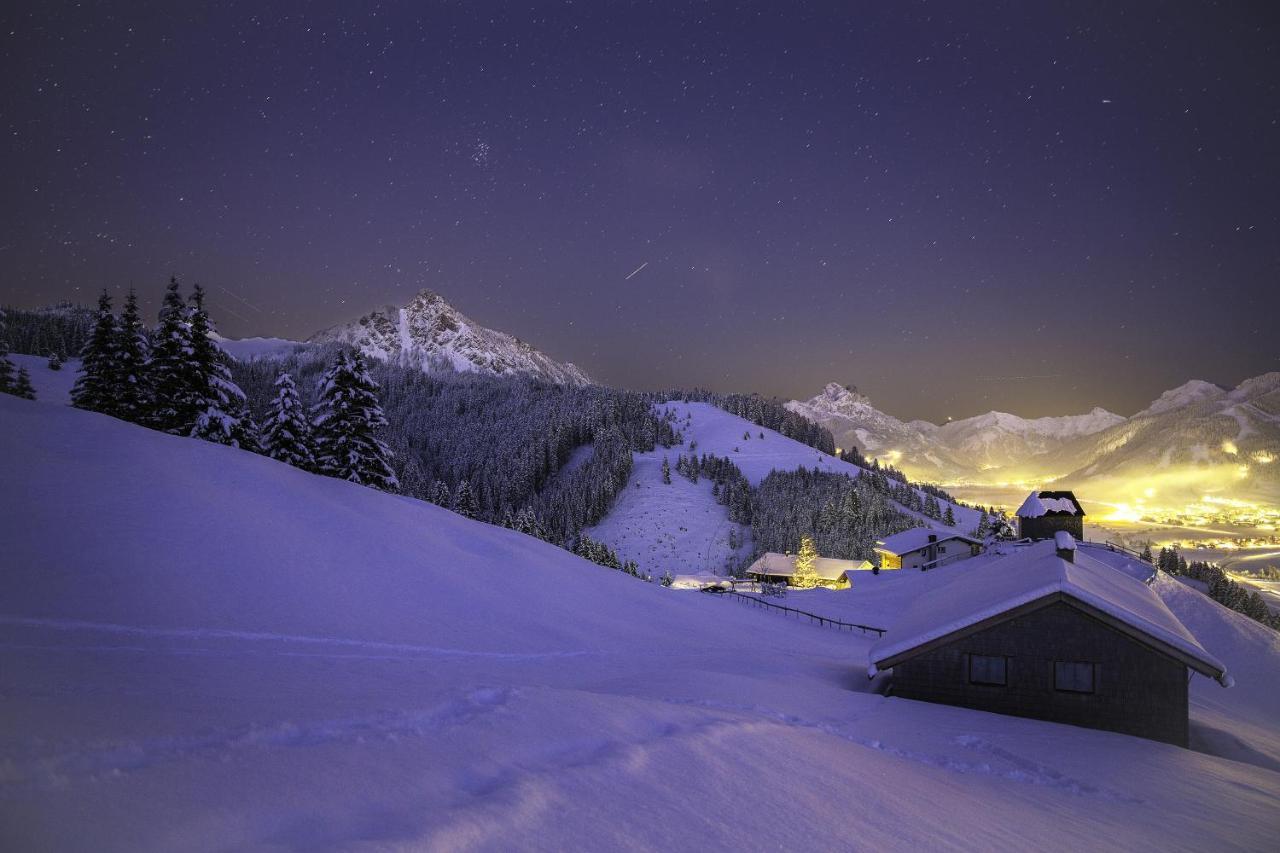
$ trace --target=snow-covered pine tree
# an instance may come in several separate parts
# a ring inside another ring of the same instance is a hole
[[[148,363],[147,377],[151,398],[147,420],[154,428],[175,434],[189,435],[200,411],[201,394],[204,382],[195,364],[188,313],[179,290],[178,279],[171,277],[159,314],[159,322],[152,336],[151,357]]]
[[[7,341],[0,339],[0,393],[10,393],[16,379],[15,372],[15,367],[8,357],[8,348]]]
[[[113,415],[117,414],[115,378],[118,355],[118,322],[112,310],[110,294],[104,289],[99,296],[95,325],[81,352],[81,367],[71,393],[72,405],[78,408]]]
[[[943,520],[943,522],[949,526],[955,526],[957,522],[953,511],[953,507],[949,504],[947,504]]]
[[[664,456],[661,468],[662,478],[662,482],[665,484],[671,484],[671,472],[669,460],[666,456]]]
[[[390,451],[377,435],[388,424],[378,400],[378,387],[367,371],[362,352],[344,349],[321,379],[318,401],[313,411],[318,466],[324,474],[393,493],[400,486],[389,462]]]
[[[57,371],[61,370],[62,367],[65,360],[60,353],[56,351],[52,351],[49,353],[47,365],[50,370]]]
[[[135,291],[130,288],[117,327],[117,348],[113,381],[118,417],[137,423],[142,423],[146,420],[151,404],[148,382],[149,343],[147,330],[142,322]]]
[[[197,415],[189,435],[205,440],[260,453],[261,445],[258,430],[248,411],[244,393],[231,377],[226,355],[213,338],[215,331],[204,304],[204,288],[196,284],[191,299],[192,303],[189,315],[189,329],[191,341],[191,359],[196,375],[196,401]]]
[[[475,519],[478,514],[478,507],[474,492],[468,480],[462,479],[453,495],[451,508],[454,512],[467,518]]]
[[[311,426],[291,375],[287,372],[281,372],[275,382],[277,393],[272,403],[271,413],[264,430],[264,448],[267,456],[306,471],[314,471],[316,466],[313,447]]]
[[[451,503],[451,493],[448,486],[443,480],[436,479],[432,485],[427,498],[430,502],[443,507],[449,507]]]
[[[36,400],[36,393],[34,387],[31,382],[29,374],[25,366],[21,366],[18,370],[16,379],[13,384],[10,393],[18,397],[30,400]]]

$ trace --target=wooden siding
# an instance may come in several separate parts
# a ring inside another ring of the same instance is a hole
[[[1185,746],[1188,738],[1187,666],[1156,651],[1066,602],[1060,601],[934,648],[893,667],[892,695],[1126,733]],[[1063,692],[1054,688],[1054,663],[1058,661],[1096,663],[1094,694]],[[1008,657],[1007,686],[970,685],[967,662],[970,654]]]
[[[1083,540],[1083,516],[1059,515],[1046,515],[1037,517],[1019,518],[1019,530],[1021,537],[1035,540],[1052,539],[1057,531],[1066,531],[1078,540]]]

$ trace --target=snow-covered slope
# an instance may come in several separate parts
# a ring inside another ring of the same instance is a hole
[[[0,397],[0,542],[0,848],[16,850],[437,849],[1078,849],[1084,837],[1093,849],[1265,848],[1273,841],[1280,774],[1257,766],[1117,735],[898,700],[863,692],[867,639],[790,620],[710,596],[666,590],[593,565],[531,538],[460,518],[436,507],[304,473],[241,451],[162,434],[63,406]],[[786,808],[756,808],[761,792],[786,791]],[[1233,736],[1233,711],[1225,709],[1223,733]]]
[[[729,521],[726,508],[715,501],[709,480],[690,483],[673,470],[670,484],[662,483],[661,466],[664,456],[673,468],[679,455],[711,455],[730,458],[754,487],[772,471],[793,471],[800,467],[858,477],[860,468],[708,404],[675,401],[662,406],[673,413],[685,444],[636,454],[632,476],[606,517],[586,533],[613,548],[623,558],[635,560],[641,568],[657,577],[667,570],[673,574],[714,572],[723,574],[726,567],[752,555],[750,529]],[[978,525],[978,512],[953,505],[958,530],[966,533]],[[731,548],[730,533],[739,547]],[[922,517],[925,524],[937,524]]]
[[[404,307],[386,306],[353,321],[316,333],[308,342],[341,341],[355,345],[372,357],[399,362],[431,370],[443,369],[496,375],[525,374],[560,384],[580,385],[589,383],[588,375],[571,363],[557,362],[530,345],[508,334],[481,326],[461,313],[432,291],[424,289]]]
[[[75,383],[80,367],[80,359],[69,359],[56,371],[48,368],[48,358],[30,355],[12,353],[7,357],[17,367],[26,367],[39,401],[66,404],[70,403],[72,389]]]

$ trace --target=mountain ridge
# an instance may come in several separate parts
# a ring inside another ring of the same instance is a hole
[[[586,385],[592,382],[585,372],[570,362],[557,361],[514,335],[483,326],[465,315],[432,290],[424,288],[404,306],[389,305],[381,306],[358,318],[317,332],[307,338],[307,343],[343,342],[357,347],[370,357],[413,365],[427,371],[446,370],[481,373],[499,376],[521,374],[564,385]]]

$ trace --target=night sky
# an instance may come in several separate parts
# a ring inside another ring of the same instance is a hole
[[[981,3],[925,3],[731,5],[407,3],[353,16],[357,3],[6,4],[1,11],[0,302],[28,307],[137,285],[151,315],[169,274],[207,285],[224,334],[299,337],[430,286],[480,323],[514,333],[609,384],[642,388],[697,386],[808,398],[830,380],[856,384],[882,408],[904,418],[962,417],[997,408],[1035,417],[1104,406],[1129,415],[1163,390],[1195,377],[1227,384],[1280,367],[1280,14],[1273,3]]]

